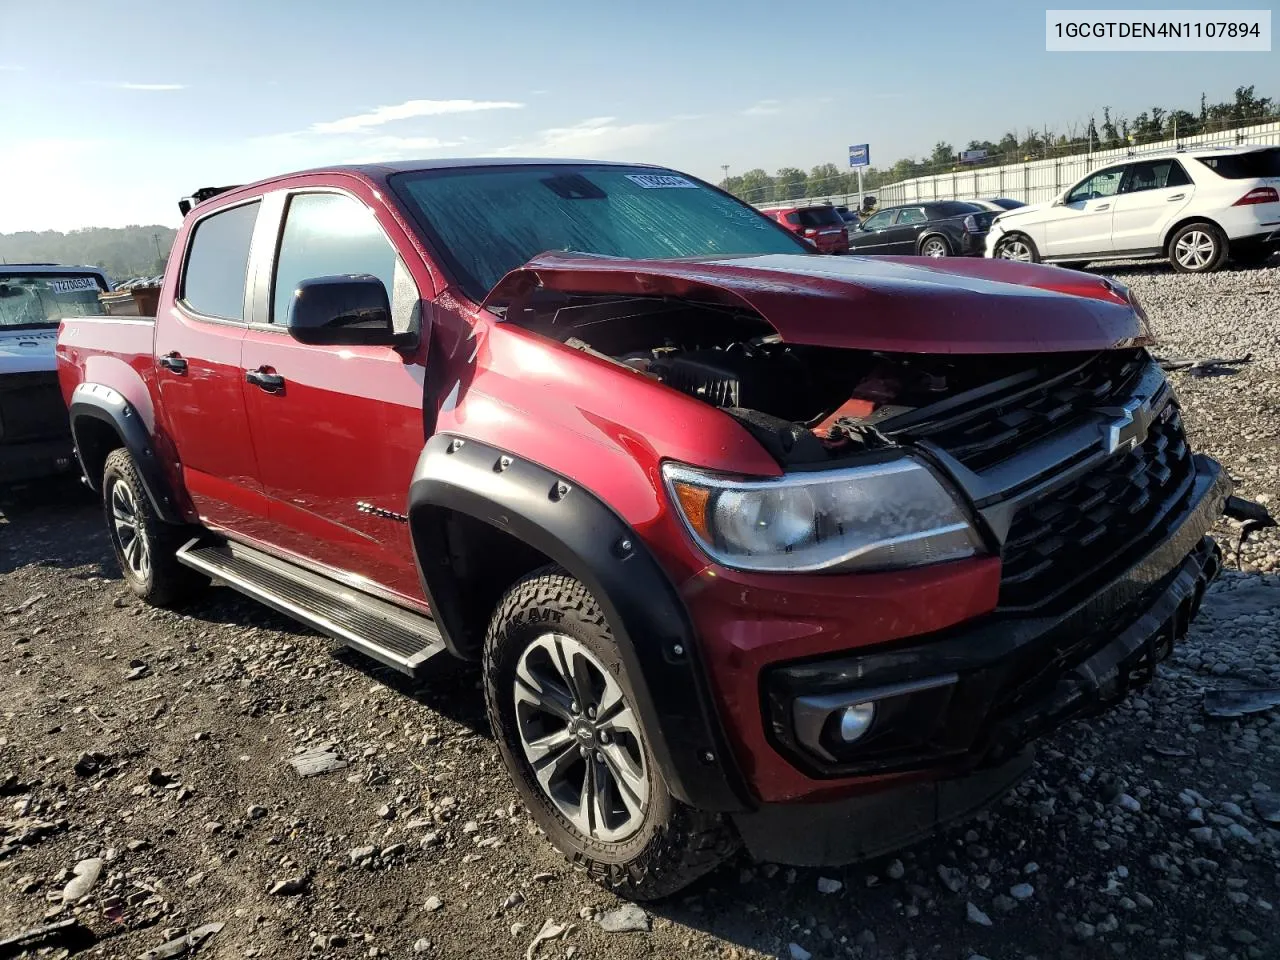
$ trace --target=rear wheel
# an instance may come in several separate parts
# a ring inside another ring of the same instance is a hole
[[[943,258],[951,255],[951,251],[948,242],[943,237],[928,237],[921,245],[920,250],[920,255],[925,257],[938,258]]]
[[[1019,262],[1038,263],[1040,259],[1038,252],[1030,238],[1022,234],[1014,233],[1003,238],[999,241],[995,250],[995,257]]]
[[[597,880],[636,900],[654,899],[674,893],[716,867],[736,849],[738,840],[721,816],[692,809],[672,798],[655,760],[631,687],[607,622],[596,600],[581,582],[550,567],[519,581],[503,598],[490,623],[485,646],[485,688],[489,718],[506,766],[535,821],[559,851]]]
[[[135,595],[157,606],[175,606],[209,584],[208,578],[180,564],[175,553],[191,535],[187,528],[165,523],[155,512],[130,453],[124,448],[117,448],[106,457],[102,486],[104,513],[110,538],[127,585]]]
[[[1206,273],[1217,269],[1225,259],[1227,248],[1225,237],[1216,225],[1206,222],[1196,222],[1182,226],[1170,239],[1168,250],[1169,259],[1175,271],[1187,273]]]

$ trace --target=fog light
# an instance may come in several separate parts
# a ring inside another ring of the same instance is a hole
[[[871,702],[865,702],[846,707],[841,711],[839,719],[839,735],[844,743],[852,743],[861,738],[870,728],[875,716],[875,704]]]

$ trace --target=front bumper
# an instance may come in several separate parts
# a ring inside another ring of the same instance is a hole
[[[0,484],[20,483],[73,472],[76,467],[76,461],[70,436],[62,438],[24,442],[0,443]]]
[[[1222,513],[1232,485],[1215,462],[1199,456],[1190,499],[1179,517],[1171,518],[1164,539],[1090,595],[1061,612],[1035,615],[994,614],[930,637],[913,638],[908,645],[773,667],[761,678],[768,734],[775,747],[810,777],[831,778],[927,769],[955,762],[968,767],[1005,757],[1092,703],[1102,709],[1126,695],[1128,673],[1151,668],[1167,655],[1198,608],[1205,586],[1216,576],[1220,563],[1218,547],[1205,535]],[[834,709],[875,699],[881,718],[863,738],[846,746],[830,736],[816,746],[800,721],[817,705]]]
[[[1097,609],[1091,602],[1087,611],[1074,611],[1048,633],[977,631],[928,647],[916,647],[889,655],[920,660],[928,667],[964,672],[951,687],[951,708],[938,718],[941,735],[969,739],[970,747],[935,775],[842,800],[810,804],[771,804],[733,816],[745,843],[756,858],[800,865],[833,865],[873,857],[925,837],[940,826],[966,816],[999,797],[1017,782],[1030,765],[1030,742],[1072,720],[1098,714],[1123,699],[1129,691],[1146,682],[1184,634],[1220,564],[1220,553],[1214,541],[1205,535],[1194,550],[1139,597],[1081,636],[1080,619]],[[1161,547],[1137,565],[1151,570],[1164,564]]]

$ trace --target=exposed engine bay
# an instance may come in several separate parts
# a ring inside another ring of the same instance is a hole
[[[721,409],[739,421],[783,465],[816,464],[891,443],[895,433],[921,422],[920,411],[951,411],[1004,390],[1042,379],[1079,362],[1081,355],[958,355],[891,353],[782,343],[776,331],[758,315],[717,304],[704,304],[668,298],[567,296],[562,294],[538,294],[505,319],[610,362],[619,364]]]

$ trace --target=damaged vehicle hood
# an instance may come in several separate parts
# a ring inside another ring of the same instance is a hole
[[[1144,315],[1123,286],[1101,277],[1071,270],[992,259],[940,259],[772,254],[755,256],[669,260],[633,260],[590,255],[546,253],[504,276],[485,299],[484,307],[519,306],[542,290],[575,295],[677,298],[753,311],[771,325],[784,343],[893,352],[977,354],[1077,351],[1143,346],[1154,341]]]

